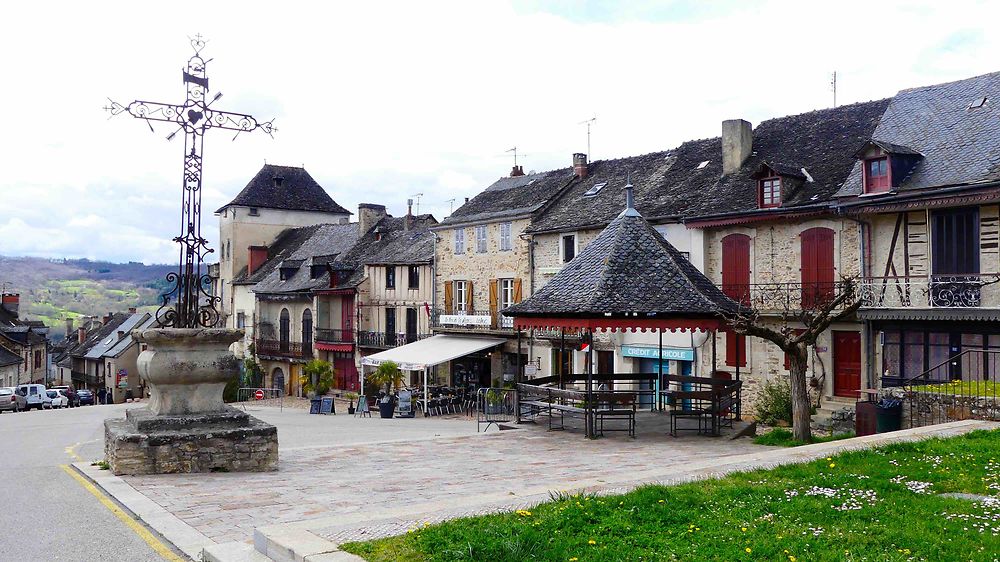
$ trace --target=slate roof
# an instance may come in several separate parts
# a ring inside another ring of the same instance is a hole
[[[118,329],[124,330],[127,334],[110,348],[103,352],[102,356],[109,357],[118,357],[131,346],[136,343],[131,336],[132,330],[143,330],[153,327],[156,322],[155,316],[147,314],[137,314],[133,316],[140,318],[139,321],[134,322],[132,326],[128,328],[123,327]]]
[[[722,311],[732,309],[737,305],[699,271],[634,209],[626,209],[616,218],[582,251],[530,298],[505,310],[504,315],[519,317],[567,317],[590,318],[618,317],[661,318],[715,318]]]
[[[324,212],[348,215],[352,213],[334,201],[304,168],[265,164],[241,192],[229,203],[218,209],[215,213],[221,213],[230,205],[265,208]],[[279,186],[274,178],[282,178]]]
[[[329,275],[324,268],[323,273],[315,278],[311,277],[313,258],[322,256],[324,265],[349,249],[358,241],[358,223],[347,224],[326,224],[284,230],[269,248],[269,259],[247,280],[240,283],[253,283],[252,290],[256,293],[307,293],[313,289],[329,286]],[[280,270],[283,265],[287,267],[295,268],[294,274],[286,280],[280,279]]]
[[[16,354],[9,351],[2,347],[0,347],[0,366],[4,366],[15,365],[21,363],[23,359]]]
[[[537,211],[575,177],[572,167],[513,177],[502,177],[456,210],[439,224],[444,226],[527,216]]]
[[[99,359],[104,356],[113,348],[124,340],[131,341],[130,332],[149,319],[149,313],[137,313],[127,315],[118,322],[117,318],[112,320],[107,326],[114,326],[114,329],[107,332],[105,336],[94,343],[94,345],[83,355],[87,359]],[[123,336],[119,339],[118,335],[119,331],[123,332]]]
[[[96,346],[107,340],[108,337],[116,334],[119,328],[131,315],[123,313],[114,313],[107,323],[87,333],[84,342],[73,345],[67,351],[69,356],[80,358],[85,358],[92,349]]]
[[[1000,79],[1000,71],[958,81],[899,91],[891,100],[878,126],[868,138],[905,147],[924,156],[898,188],[899,192],[942,186],[951,186],[1000,180]],[[862,163],[857,161],[838,196],[860,195],[862,191]],[[980,101],[984,96],[988,101],[981,107],[969,107],[975,102]]]
[[[426,264],[433,261],[434,235],[429,229],[438,224],[435,218],[430,214],[414,215],[410,230],[404,230],[404,217],[385,216],[365,233],[352,248],[335,262],[334,267],[351,273],[338,284],[337,288],[354,288],[364,279],[364,265],[413,265]],[[376,232],[382,235],[376,237]]]

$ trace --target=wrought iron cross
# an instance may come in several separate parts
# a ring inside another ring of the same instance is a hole
[[[250,115],[215,110],[209,107],[223,95],[219,92],[208,102],[207,94],[209,89],[206,68],[207,63],[200,54],[206,43],[200,34],[190,40],[195,53],[189,60],[183,72],[183,80],[187,89],[186,101],[179,105],[138,100],[132,102],[126,106],[109,99],[110,105],[104,108],[113,116],[124,113],[145,120],[153,132],[153,121],[173,123],[180,127],[167,136],[168,141],[183,130],[185,138],[181,219],[181,234],[173,239],[181,246],[178,270],[167,275],[166,280],[174,285],[161,296],[162,304],[156,314],[158,324],[163,327],[188,328],[216,326],[221,318],[216,306],[222,299],[210,293],[211,280],[207,272],[203,273],[205,255],[213,252],[201,234],[201,198],[204,134],[213,128],[237,131],[233,141],[240,133],[260,130],[270,135],[277,130],[271,122],[259,122]]]

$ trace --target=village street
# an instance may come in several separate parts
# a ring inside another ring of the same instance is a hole
[[[103,458],[103,419],[122,415],[130,405],[90,406],[69,409],[0,414],[0,441],[5,445],[0,460],[0,472],[3,476],[4,509],[0,510],[0,560],[74,560],[153,561],[164,559],[62,467],[80,459],[88,461]]]

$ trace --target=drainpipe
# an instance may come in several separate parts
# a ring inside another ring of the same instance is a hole
[[[869,254],[871,250],[871,223],[845,214],[838,207],[838,214],[844,218],[856,223],[860,231],[859,242],[859,270],[861,277],[869,276],[871,272],[871,262],[872,258]],[[864,371],[864,388],[874,388],[876,379],[874,356],[874,347],[872,323],[869,319],[862,322],[861,331]]]

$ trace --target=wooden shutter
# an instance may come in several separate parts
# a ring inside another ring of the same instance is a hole
[[[444,281],[444,308],[445,314],[451,314],[453,310],[453,281]]]
[[[467,312],[471,314],[474,312],[474,300],[473,285],[472,281],[465,281],[466,290],[467,296]]]
[[[518,303],[522,301],[522,282],[521,278],[514,278],[513,297],[513,302]]]
[[[749,305],[750,263],[750,237],[743,234],[730,234],[722,239],[722,280],[723,292],[732,299],[745,305]]]
[[[739,366],[744,368],[747,364],[747,343],[746,336],[737,334],[731,331],[725,331],[726,341],[726,366],[737,366],[737,356],[739,359]]]
[[[491,322],[493,327],[496,328],[497,321],[498,299],[498,279],[491,279],[489,282],[489,313],[492,318]]]
[[[805,230],[801,234],[801,262],[802,306],[806,308],[811,308],[819,305],[833,295],[835,270],[834,265],[834,231],[828,228],[817,227]]]

